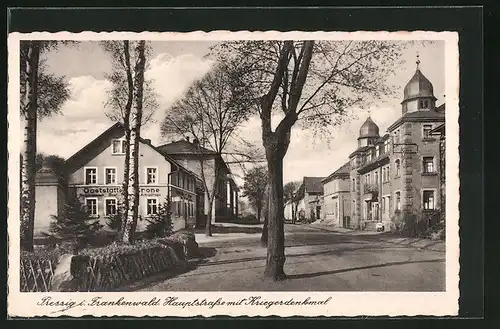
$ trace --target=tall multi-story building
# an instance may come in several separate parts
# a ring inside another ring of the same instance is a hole
[[[444,167],[441,160],[445,157],[443,144],[431,132],[442,125],[444,130],[445,112],[445,105],[437,106],[432,84],[419,69],[418,59],[415,73],[405,87],[401,104],[401,116],[387,128],[387,133],[381,136],[377,125],[369,116],[359,129],[358,146],[350,155],[349,177],[351,210],[350,222],[342,225],[354,228],[375,228],[376,223],[382,223],[386,229],[393,228],[395,219],[401,218],[403,213],[432,212],[443,207],[444,187],[441,183],[444,178]]]

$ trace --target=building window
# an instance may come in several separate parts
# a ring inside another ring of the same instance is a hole
[[[423,172],[426,173],[433,173],[434,171],[434,158],[432,157],[424,157],[423,160]]]
[[[390,152],[389,151],[389,141],[388,139],[384,141],[384,153]]]
[[[352,191],[355,192],[356,190],[356,181],[354,177],[352,180]]]
[[[115,185],[116,183],[116,168],[105,168],[105,184],[108,185]]]
[[[430,132],[432,131],[432,125],[424,124],[422,130],[422,137],[425,139],[431,138]]]
[[[378,184],[378,172],[375,172],[374,175],[374,184]]]
[[[395,161],[395,175],[396,177],[400,175],[400,161],[401,160],[397,159]]]
[[[157,182],[157,168],[153,167],[147,167],[146,170],[146,184],[156,184]]]
[[[383,167],[382,170],[382,178],[383,182],[385,182],[389,180],[389,172],[388,167]]]
[[[399,192],[395,192],[395,210],[397,211],[401,210],[401,193]]]
[[[377,158],[380,154],[380,147],[378,144],[376,147],[376,156]]]
[[[356,213],[356,202],[354,199],[352,202],[352,211],[353,217]]]
[[[126,150],[126,141],[124,140],[113,140],[112,143],[112,154],[124,154]]]
[[[85,205],[87,210],[91,216],[97,216],[98,214],[98,207],[97,198],[86,198],[85,201]]]
[[[435,208],[435,202],[434,191],[432,190],[424,190],[422,200],[423,198],[423,208],[426,210],[431,210]]]
[[[117,199],[115,198],[106,198],[105,201],[105,216],[109,216],[116,215],[117,211]]]
[[[93,167],[94,168],[85,168],[85,184],[88,185],[93,185],[97,184],[97,168]]]
[[[152,215],[157,213],[158,201],[156,198],[148,198],[147,201],[147,205],[146,214],[148,215]]]

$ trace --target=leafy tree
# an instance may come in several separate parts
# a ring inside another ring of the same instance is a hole
[[[20,44],[20,109],[21,117],[24,127],[23,149],[21,167],[21,189],[20,212],[21,216],[20,239],[21,250],[28,251],[33,251],[33,244],[35,205],[35,184],[37,147],[36,143],[37,135],[37,123],[41,118],[49,116],[55,113],[59,113],[63,103],[68,99],[70,95],[67,83],[64,77],[58,77],[46,72],[42,55],[51,49],[56,48],[61,42],[47,41],[34,41],[22,40]]]
[[[300,201],[298,197],[299,195],[299,189],[301,185],[301,182],[297,181],[291,181],[293,182],[288,182],[284,187],[284,206],[286,206],[286,204],[290,204],[292,208],[292,221],[294,224],[297,218],[297,212],[298,202]]]
[[[257,213],[257,219],[260,223],[261,217],[261,213],[265,200],[268,180],[267,175],[267,168],[264,166],[259,166],[251,169],[246,173],[244,178],[243,195],[245,197],[247,197],[250,203]]]
[[[253,99],[250,99],[246,89],[241,87],[240,76],[237,66],[231,67],[221,63],[192,85],[180,100],[175,103],[168,109],[161,127],[163,136],[173,136],[193,137],[193,153],[198,155],[199,166],[195,169],[201,178],[208,202],[205,235],[211,236],[211,228],[213,204],[220,184],[225,175],[231,174],[225,164],[242,164],[255,161],[259,156],[258,150],[252,149],[249,144],[237,136],[236,132],[239,127],[248,120]],[[225,163],[224,157],[233,160]]]
[[[354,106],[366,106],[372,101],[389,94],[394,90],[386,82],[401,57],[404,42],[399,41],[359,40],[313,41],[315,40],[285,41],[265,40],[267,41],[234,41],[222,42],[212,48],[211,55],[221,62],[227,63],[235,62],[243,73],[240,78],[246,86],[252,89],[254,97],[259,100],[258,113],[261,120],[261,135],[266,157],[269,174],[270,195],[267,254],[265,276],[278,280],[286,278],[284,271],[285,255],[284,248],[283,161],[290,144],[291,129],[298,124],[313,130],[318,133],[326,133],[345,119],[348,109]]]
[[[56,172],[59,173],[63,173],[64,169],[64,165],[65,159],[59,156],[55,155],[47,155],[42,153],[38,153],[36,156],[36,171],[40,170],[44,166],[52,169]]]
[[[63,211],[58,216],[52,215],[53,223],[52,221],[49,228],[50,234],[48,235],[66,241],[70,241],[81,247],[102,228],[102,226],[97,218],[91,216],[90,211],[80,203],[78,199],[75,199],[65,204]]]
[[[171,208],[171,203],[170,198],[167,198],[166,201],[158,206],[157,213],[153,215],[146,219],[148,223],[146,227],[146,236],[149,238],[162,237],[170,235],[172,233],[173,227]]]

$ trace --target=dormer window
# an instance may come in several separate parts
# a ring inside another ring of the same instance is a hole
[[[117,139],[112,141],[112,154],[125,154],[126,148],[126,141],[121,139]]]

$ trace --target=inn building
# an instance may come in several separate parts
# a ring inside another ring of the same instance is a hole
[[[418,59],[415,73],[405,87],[401,104],[401,116],[389,126],[386,133],[381,136],[378,125],[369,116],[359,129],[358,146],[349,156],[349,161],[323,181],[325,192],[323,202],[325,209],[323,220],[334,219],[333,224],[341,227],[352,228],[375,229],[376,223],[382,223],[386,230],[394,228],[394,223],[404,212],[415,213],[431,213],[437,210],[444,210],[444,136],[445,104],[436,107],[437,99],[434,94],[432,83],[420,72]],[[350,201],[350,206],[346,206],[346,200]],[[341,204],[343,212],[339,212]]]
[[[36,182],[35,235],[39,235],[48,231],[52,215],[60,214],[66,201],[71,198],[78,198],[90,211],[93,216],[100,219],[104,226],[108,217],[116,214],[119,206],[124,175],[125,147],[124,130],[122,124],[116,123],[68,159],[64,165],[64,174],[60,175],[47,168],[43,168],[37,173]],[[205,193],[199,177],[196,173],[188,169],[185,161],[170,155],[165,149],[153,146],[149,139],[141,139],[139,149],[139,219],[137,227],[138,231],[144,230],[146,226],[148,217],[156,213],[160,204],[169,199],[171,203],[171,209],[174,227],[174,231],[187,227],[193,227],[198,223],[203,222],[203,209],[205,205]],[[227,203],[225,197],[222,202]]]

